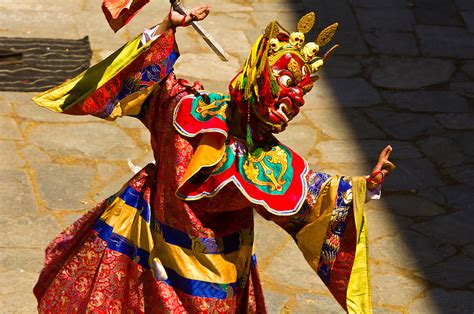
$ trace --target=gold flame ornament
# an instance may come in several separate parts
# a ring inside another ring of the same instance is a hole
[[[320,48],[326,46],[334,36],[338,26],[338,23],[334,23],[323,29],[316,37],[315,41],[309,42],[305,44],[305,35],[314,27],[316,20],[316,15],[314,12],[310,12],[302,17],[297,24],[296,31],[288,34],[288,38],[287,40],[283,37],[271,37],[269,41],[269,61],[272,64],[282,55],[288,52],[297,54],[308,64],[312,75],[315,74],[323,65],[339,45],[334,45],[323,57],[319,57],[318,55]],[[272,22],[271,25],[278,24],[278,22]]]

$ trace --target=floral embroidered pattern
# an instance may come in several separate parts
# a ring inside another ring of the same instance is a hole
[[[245,175],[244,179],[247,179],[254,184],[258,186],[265,186],[270,188],[270,191],[275,191],[282,192],[287,182],[283,177],[288,177],[287,172],[289,159],[288,152],[279,146],[274,146],[268,151],[264,151],[262,150],[258,156],[253,156],[252,154],[248,154],[246,159],[243,163],[242,168]]]

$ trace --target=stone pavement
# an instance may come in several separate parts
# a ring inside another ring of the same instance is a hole
[[[291,30],[298,18],[308,10],[317,10],[319,29],[334,21],[341,22],[336,41],[342,45],[326,68],[321,80],[307,98],[304,110],[289,129],[279,137],[308,159],[313,169],[350,175],[367,173],[379,150],[388,143],[394,146],[393,159],[399,168],[384,185],[384,200],[369,203],[368,208],[374,311],[378,313],[473,313],[474,309],[474,140],[474,0],[296,0],[292,2],[264,0],[253,2],[245,0],[226,1],[210,0],[214,12],[204,23],[209,32],[215,35],[230,54],[230,63],[221,63],[191,29],[179,29],[177,35],[182,55],[175,70],[179,76],[202,81],[209,90],[225,91],[230,80],[243,63],[251,45],[268,21],[275,19]],[[148,134],[142,126],[131,118],[108,123],[92,117],[74,117],[56,114],[35,106],[30,100],[32,94],[0,92],[0,272],[0,313],[35,312],[35,301],[31,291],[40,270],[45,246],[63,228],[71,223],[96,202],[117,191],[132,174],[127,165],[128,158],[141,167],[152,160]],[[146,27],[158,22],[168,9],[164,1],[154,0],[123,30],[115,34],[108,28],[97,1],[3,0],[0,4],[0,36],[64,38],[76,39],[89,35],[96,63]],[[270,313],[338,313],[343,312],[306,264],[290,238],[274,225],[257,217],[256,237],[257,253]],[[184,3],[190,6],[202,1],[189,0]]]

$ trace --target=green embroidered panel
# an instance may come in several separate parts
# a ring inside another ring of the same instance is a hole
[[[285,147],[281,145],[276,145],[268,149],[261,149],[258,154],[246,154],[239,159],[239,171],[244,179],[248,182],[255,185],[260,191],[270,194],[277,194],[282,195],[286,193],[293,177],[293,170],[291,165],[292,155],[290,151]]]
[[[261,191],[268,194],[284,195],[290,186],[293,175],[293,169],[291,164],[292,158],[292,152],[282,145],[269,146],[264,149],[260,149],[252,154],[245,152],[240,152],[238,155],[234,150],[237,146],[228,143],[224,155],[213,171],[212,176],[221,174],[230,169],[235,161],[237,168],[232,169],[233,172],[238,171],[241,177],[248,183],[256,187]]]
[[[203,99],[203,96],[196,97],[192,102],[192,106],[191,113],[192,117],[201,122],[206,122],[215,117],[225,122],[227,117],[226,115],[226,111],[228,107],[230,99],[230,96],[216,93],[211,93],[204,97],[209,99]]]

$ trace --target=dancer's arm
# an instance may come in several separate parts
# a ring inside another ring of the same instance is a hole
[[[257,208],[257,211],[265,218],[273,221],[279,225],[295,238],[298,232],[315,219],[318,219],[323,213],[322,209],[318,207],[318,199],[323,197],[329,186],[337,186],[346,185],[346,190],[343,191],[339,188],[341,195],[334,195],[334,197],[343,198],[344,203],[350,206],[353,198],[352,186],[355,179],[360,182],[359,178],[365,178],[362,182],[364,186],[364,198],[365,202],[372,199],[378,199],[380,195],[381,185],[383,181],[395,167],[389,160],[390,155],[393,149],[389,144],[380,152],[376,165],[374,166],[372,174],[364,177],[356,177],[332,176],[328,174],[311,171],[306,178],[308,185],[308,191],[307,198],[302,208],[297,214],[290,216],[277,216],[270,213],[263,208]],[[336,199],[330,202],[336,204]],[[328,209],[333,211],[333,208]]]
[[[143,38],[137,37],[129,42],[105,59],[77,76],[54,88],[35,96],[33,100],[39,105],[56,112],[75,115],[92,115],[102,118],[113,120],[122,116],[136,116],[140,113],[143,102],[153,90],[153,86],[160,82],[169,75],[177,58],[178,53],[174,49],[174,35],[171,29],[179,25],[189,25],[192,20],[201,20],[208,16],[210,10],[210,6],[202,6],[191,10],[187,17],[173,11],[165,17],[160,25],[153,32],[158,35],[143,42]],[[161,38],[157,38],[161,34]]]
[[[367,244],[367,223],[364,212],[364,204],[367,199],[367,190],[378,188],[383,180],[395,166],[388,160],[393,148],[389,145],[383,149],[370,177],[351,177],[331,176],[321,173],[312,172],[307,176],[308,186],[308,192],[306,200],[303,206],[297,214],[285,217],[276,216],[261,208],[256,209],[264,218],[274,221],[292,236],[308,263],[319,276],[337,300],[347,312],[364,313],[370,312],[370,295]]]

